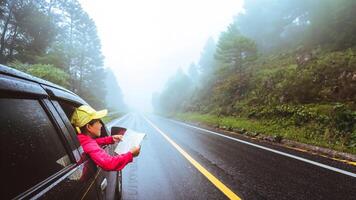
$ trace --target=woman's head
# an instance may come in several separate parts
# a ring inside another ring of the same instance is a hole
[[[89,135],[93,137],[99,137],[101,133],[102,124],[101,123],[100,119],[93,119],[88,123],[81,127],[80,126],[81,133]]]
[[[96,111],[88,105],[83,105],[77,108],[76,108],[71,118],[71,122],[74,126],[79,128],[83,134],[88,134],[91,136],[96,137],[100,136],[101,129],[102,125],[100,119],[101,118],[107,115],[107,110]]]

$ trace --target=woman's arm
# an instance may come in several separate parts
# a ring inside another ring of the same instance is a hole
[[[108,137],[103,137],[95,139],[96,143],[101,146],[103,145],[112,144],[115,142],[116,141],[114,141],[112,136],[106,136]]]
[[[124,154],[119,155],[115,156],[112,156],[107,153],[102,148],[101,149],[97,143],[91,142],[92,143],[88,143],[83,146],[84,152],[86,152],[96,164],[106,171],[118,171],[124,168],[128,163],[132,162],[133,158],[133,154],[130,151]]]

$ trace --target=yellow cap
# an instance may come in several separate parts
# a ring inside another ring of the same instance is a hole
[[[107,111],[106,109],[104,110],[97,111],[88,105],[83,105],[75,109],[74,113],[72,114],[71,121],[72,124],[77,127],[82,127],[94,119],[99,119],[107,115]]]

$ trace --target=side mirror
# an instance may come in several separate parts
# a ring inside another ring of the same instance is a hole
[[[111,130],[111,135],[124,135],[127,129],[122,127],[112,127]]]

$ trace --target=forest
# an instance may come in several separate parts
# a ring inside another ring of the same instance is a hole
[[[356,2],[351,0],[250,0],[244,2],[243,11],[236,14],[232,22],[216,40],[212,37],[207,40],[198,61],[178,70],[165,85],[163,91],[152,95],[152,103],[155,113],[184,120],[198,122],[233,131],[251,135],[270,135],[276,138],[284,138],[349,152],[356,153],[356,19]],[[108,66],[104,67],[104,57],[101,51],[101,45],[94,20],[84,10],[77,0],[1,0],[0,5],[0,63],[50,81],[62,86],[76,93],[97,109],[106,108],[123,111],[127,110],[120,87],[112,70]]]
[[[0,3],[0,63],[52,82],[62,86],[74,92],[83,98],[90,104],[97,109],[109,107],[115,110],[121,109],[122,112],[125,108],[120,88],[112,71],[108,68],[104,68],[104,58],[101,51],[101,46],[95,23],[83,9],[77,0],[2,0]],[[108,91],[115,91],[115,93],[108,93]]]
[[[180,69],[167,81],[163,91],[153,94],[152,101],[156,113],[192,122],[198,122],[228,130],[249,134],[255,136],[262,134],[335,149],[348,152],[356,153],[356,19],[356,2],[349,0],[297,0],[260,0],[258,1],[244,1],[244,11],[235,16],[233,21],[220,35],[217,41],[212,38],[208,39],[198,62],[190,65],[187,71]]]

